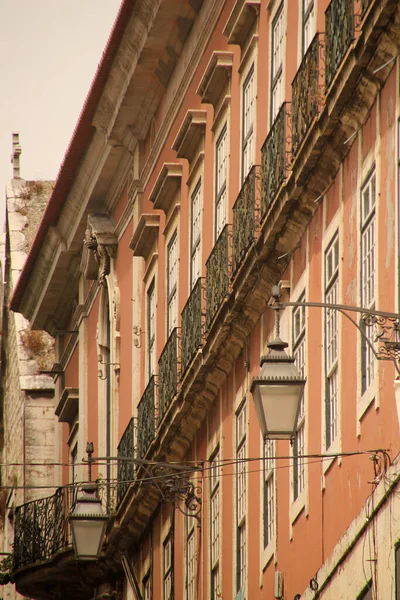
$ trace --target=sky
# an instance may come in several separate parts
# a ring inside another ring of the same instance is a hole
[[[55,179],[64,156],[120,6],[121,0],[0,0],[0,224],[3,217],[6,182],[12,178],[11,154],[12,150],[12,132],[19,132],[22,151],[20,159],[21,175],[24,179]]]

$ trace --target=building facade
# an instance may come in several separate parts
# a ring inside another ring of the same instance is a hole
[[[399,69],[400,7],[395,0],[159,0],[124,0],[32,247],[12,297],[10,307],[55,338],[55,413],[63,425],[57,460],[66,465],[59,477],[62,510],[50,515],[45,527],[56,532],[39,562],[25,529],[31,525],[23,504],[16,511],[13,575],[17,591],[33,598],[255,599],[260,598],[399,598],[400,590],[397,453],[399,441],[398,338]],[[262,438],[250,388],[268,344],[276,335],[270,292],[275,284],[281,285],[280,335],[289,345],[306,384],[293,441]],[[80,566],[73,556],[67,525],[71,489],[89,477],[83,460],[87,441],[94,443],[93,472],[110,518],[100,561]]]

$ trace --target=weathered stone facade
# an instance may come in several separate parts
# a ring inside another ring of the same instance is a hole
[[[21,315],[8,310],[9,301],[28,253],[52,188],[52,181],[25,181],[15,177],[6,188],[6,212],[7,224],[1,247],[2,272],[4,276],[2,306],[3,310],[1,384],[3,406],[2,411],[4,433],[1,480],[3,485],[0,498],[1,508],[0,534],[2,552],[12,551],[14,510],[16,506],[54,493],[54,486],[59,484],[57,469],[54,464],[57,460],[56,440],[57,428],[57,419],[54,413],[54,384],[50,375],[41,372],[51,370],[54,360],[54,341],[46,332],[31,330],[29,322]],[[4,587],[4,598],[19,598],[12,585]]]

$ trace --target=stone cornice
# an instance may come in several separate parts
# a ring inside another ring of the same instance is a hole
[[[230,44],[236,44],[243,48],[250,32],[257,19],[258,13],[260,6],[260,0],[237,0],[225,26],[223,32],[227,37]]]
[[[211,103],[215,109],[224,89],[227,88],[231,76],[233,61],[233,53],[229,52],[216,52],[213,53],[198,87],[197,93],[201,98],[202,103]]]
[[[146,259],[147,259],[150,253],[153,248],[159,233],[160,216],[155,214],[142,214],[130,243],[129,246],[133,251],[134,256],[141,256]]]
[[[176,151],[178,158],[185,158],[191,163],[196,156],[196,153],[204,139],[207,115],[206,111],[196,110],[188,110],[183,121],[176,137],[171,147]]]
[[[164,163],[157,178],[156,182],[149,196],[150,201],[154,203],[154,208],[163,210],[165,214],[168,214],[172,203],[181,184],[183,166],[179,163]]]

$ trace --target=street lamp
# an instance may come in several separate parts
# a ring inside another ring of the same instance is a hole
[[[269,352],[267,356],[262,356],[260,362],[261,370],[259,376],[254,378],[251,385],[251,390],[263,438],[276,439],[293,439],[296,433],[298,414],[306,380],[301,375],[294,363],[294,358],[288,356],[284,350],[289,346],[278,337],[268,344]]]
[[[83,485],[75,506],[69,517],[73,540],[73,544],[77,560],[95,560],[99,557],[103,541],[108,518],[101,505],[101,502],[97,495],[97,486],[90,482]]]

